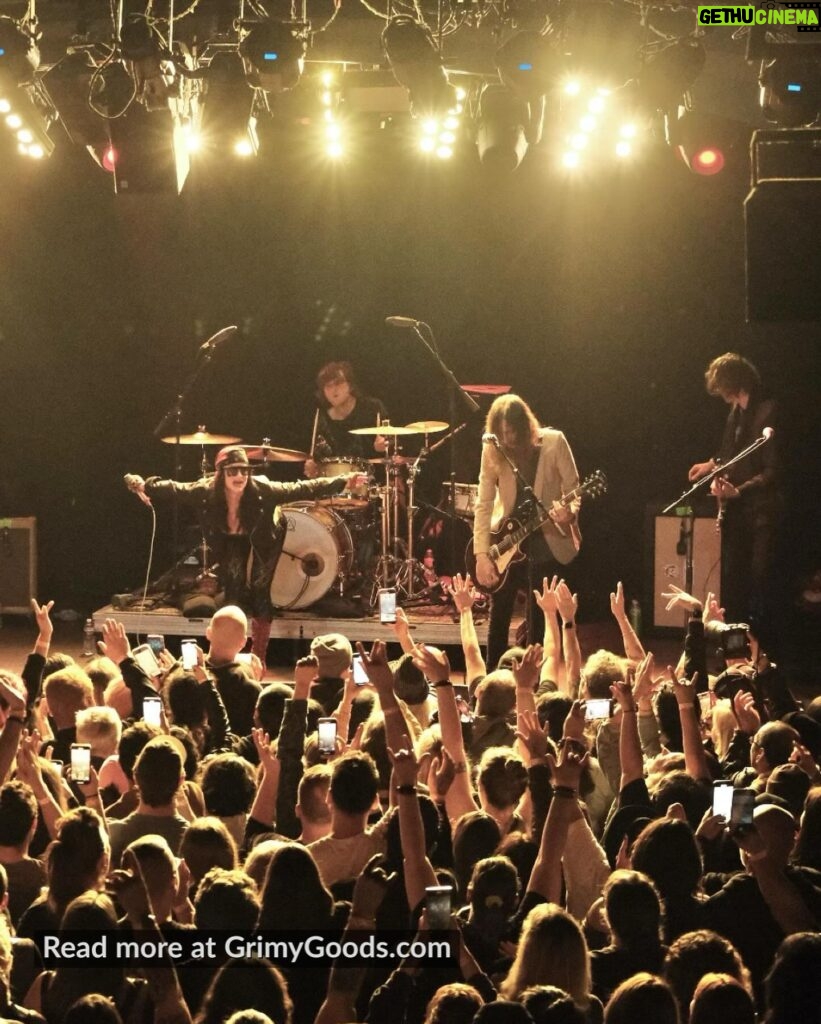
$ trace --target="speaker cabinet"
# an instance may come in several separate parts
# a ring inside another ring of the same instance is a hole
[[[655,628],[681,628],[686,624],[687,616],[681,608],[665,611],[666,601],[660,596],[673,584],[685,590],[686,571],[685,539],[691,521],[693,524],[693,594],[702,600],[711,591],[720,602],[721,564],[721,538],[715,527],[715,518],[699,516],[692,520],[674,515],[658,515],[654,510],[648,515],[652,545],[652,623]]]
[[[3,612],[26,614],[30,612],[30,600],[37,595],[37,565],[36,520],[33,516],[19,518],[0,518],[0,606]]]

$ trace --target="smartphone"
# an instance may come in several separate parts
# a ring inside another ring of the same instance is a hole
[[[147,643],[138,646],[132,650],[132,656],[137,663],[148,676],[152,678],[161,674],[162,669],[152,648]]]
[[[713,790],[712,813],[715,815],[719,815],[724,818],[725,822],[730,822],[732,809],[734,788],[731,781],[724,780],[718,780],[713,783]]]
[[[161,723],[161,698],[148,697],[143,699],[143,719],[148,725],[160,727]]]
[[[592,721],[610,718],[612,714],[612,702],[610,698],[602,698],[600,699],[588,699],[585,703],[585,721]]]
[[[706,718],[714,707],[716,699],[714,692],[710,690],[698,693],[698,697],[700,708],[700,713],[702,718]]]
[[[453,890],[451,886],[427,886],[426,891],[426,903],[427,921],[429,929],[433,931],[441,931],[450,929],[451,906]]]
[[[353,656],[352,662],[353,668],[353,678],[355,685],[360,686],[369,683],[369,678],[362,663],[362,659],[359,654]]]
[[[236,664],[246,664],[250,665],[252,662],[252,652],[241,652],[236,655],[235,660]]]
[[[722,643],[725,659],[732,660],[750,660],[751,653],[748,634],[746,628],[736,628],[729,628],[722,636]]]
[[[320,752],[329,754],[334,753],[336,749],[337,721],[333,718],[320,718],[318,721],[318,744]]]
[[[732,804],[729,822],[732,828],[748,827],[753,825],[753,814],[755,807],[756,792],[752,789],[735,789],[732,795]]]
[[[469,705],[470,701],[470,695],[469,686],[460,684],[454,684],[452,687],[455,698],[456,697],[457,701],[462,700]]]
[[[149,634],[146,639],[149,646],[158,658],[160,654],[165,648],[165,639],[163,635],[159,634]]]
[[[181,660],[183,669],[187,671],[193,670],[198,665],[197,641],[192,639],[181,640]]]
[[[394,588],[387,588],[378,590],[380,617],[380,622],[383,624],[396,623],[396,592]]]
[[[89,744],[72,744],[70,749],[71,759],[70,765],[72,782],[80,783],[88,783],[90,780],[91,756],[91,748]]]

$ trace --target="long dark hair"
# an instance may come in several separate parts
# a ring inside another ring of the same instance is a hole
[[[300,845],[289,843],[275,851],[269,863],[260,899],[261,906],[259,920],[260,931],[285,927],[310,931],[320,930],[330,924],[334,907],[333,896],[323,883],[316,864],[310,852]]]

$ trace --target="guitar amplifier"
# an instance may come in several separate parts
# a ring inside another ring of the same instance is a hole
[[[684,629],[689,615],[679,607],[666,612],[666,601],[660,596],[673,584],[685,590],[686,570],[685,536],[690,520],[675,513],[660,516],[656,505],[648,509],[647,532],[652,552],[652,587],[646,607],[653,609],[652,627]],[[697,516],[693,519],[693,595],[703,600],[708,592],[712,592],[720,603],[721,567],[721,535],[717,530],[715,517]]]
[[[0,518],[0,606],[3,612],[27,614],[31,611],[30,600],[37,595],[37,565],[36,520],[33,516],[19,518]]]

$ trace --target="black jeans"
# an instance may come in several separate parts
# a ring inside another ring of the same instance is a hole
[[[536,562],[526,559],[511,566],[505,584],[492,595],[486,659],[488,671],[494,671],[502,654],[509,648],[509,630],[516,597],[519,590],[524,589],[527,595],[526,605],[528,629],[527,644],[542,643],[544,632],[544,616],[533,596],[533,590],[540,590],[543,578],[550,575],[551,562]]]

